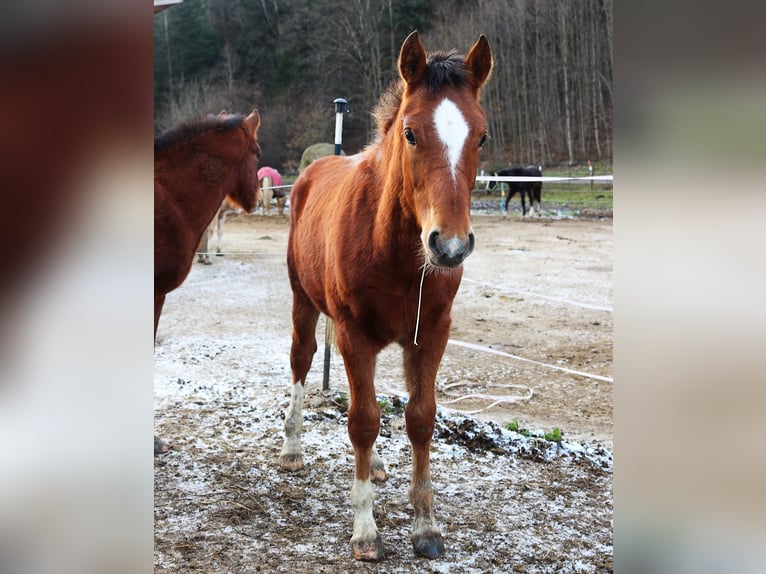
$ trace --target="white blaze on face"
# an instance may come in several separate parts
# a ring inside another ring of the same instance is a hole
[[[468,125],[456,104],[446,97],[440,103],[437,107],[434,113],[434,123],[438,135],[445,147],[445,151],[450,167],[453,179],[456,179],[456,174],[457,166],[461,156],[463,146],[469,132]]]

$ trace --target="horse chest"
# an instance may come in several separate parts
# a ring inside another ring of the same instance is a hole
[[[341,316],[355,323],[373,339],[382,344],[405,340],[411,337],[419,317],[422,324],[432,327],[449,323],[452,302],[460,282],[459,277],[428,277],[424,282],[422,297],[420,291],[420,274],[401,282],[392,279],[388,282],[383,279],[368,283],[366,287],[350,292],[348,302],[342,306]]]

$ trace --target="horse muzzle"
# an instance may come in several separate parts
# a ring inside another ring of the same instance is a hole
[[[459,266],[472,253],[475,243],[474,234],[470,231],[465,241],[457,236],[446,238],[438,231],[434,230],[429,234],[427,246],[429,253],[429,258],[434,265],[453,268]]]

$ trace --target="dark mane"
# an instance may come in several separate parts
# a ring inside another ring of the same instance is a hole
[[[236,114],[234,115],[228,115],[224,117],[211,115],[205,117],[197,118],[184,122],[156,136],[154,142],[154,152],[155,156],[161,155],[177,145],[187,142],[212,129],[219,129],[223,131],[228,131],[233,130],[240,126],[245,118],[243,115]]]
[[[464,86],[468,78],[468,72],[464,64],[464,57],[456,54],[454,50],[449,52],[435,52],[428,55],[427,62],[422,81],[431,94],[435,94],[445,85],[456,87]],[[387,132],[396,116],[398,110],[401,104],[404,87],[403,81],[399,78],[391,83],[382,95],[373,110],[372,114],[377,126],[378,137],[382,137]]]

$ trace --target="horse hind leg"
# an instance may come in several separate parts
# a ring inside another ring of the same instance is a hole
[[[197,263],[201,263],[205,265],[210,265],[213,263],[210,259],[210,240],[213,234],[213,230],[211,228],[212,224],[211,222],[202,233],[202,238],[200,239],[199,246],[197,249]]]
[[[285,413],[284,432],[284,440],[279,460],[281,468],[291,471],[296,471],[302,468],[302,450],[301,445],[302,419],[302,409],[305,392],[305,380],[317,348],[315,331],[319,313],[313,306],[304,293],[298,290],[294,292],[293,301],[293,333],[290,357],[293,376],[293,382],[290,403]]]
[[[271,211],[271,204],[273,196],[272,178],[268,177],[264,177],[261,182],[261,187],[263,194],[263,215],[270,215]]]
[[[197,254],[198,255],[197,262],[207,265],[211,264],[210,256],[209,258],[210,230],[208,226],[203,233],[198,247]]]
[[[537,188],[535,192],[535,196],[534,200],[535,204],[535,213],[539,218],[541,215],[541,188]]]
[[[219,211],[217,215],[217,228],[216,232],[217,238],[216,252],[216,256],[223,256],[222,247],[222,240],[223,228],[225,220],[228,207],[224,204]]]
[[[291,472],[299,470],[303,467],[302,460],[301,434],[302,430],[302,409],[305,391],[304,390],[304,384],[300,381],[293,381],[290,403],[285,413],[284,432],[284,439],[282,449],[280,455],[280,467]]]
[[[387,475],[384,463],[377,450],[377,445],[373,445],[370,464],[370,479],[375,482],[382,482],[387,479]]]

